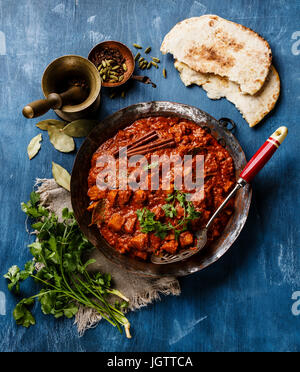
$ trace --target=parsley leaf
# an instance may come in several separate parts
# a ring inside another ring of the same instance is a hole
[[[28,308],[29,306],[33,305],[34,301],[34,300],[30,298],[28,299],[24,299],[19,302],[16,306],[13,312],[13,315],[18,325],[22,325],[27,328],[30,326],[35,324],[35,320],[32,314]]]
[[[173,218],[177,215],[177,211],[175,207],[171,204],[166,204],[162,206],[162,208],[164,211],[166,216],[172,218]]]

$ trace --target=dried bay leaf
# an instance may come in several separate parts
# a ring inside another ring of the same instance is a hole
[[[98,120],[92,120],[81,119],[73,121],[65,126],[61,131],[66,134],[73,137],[86,137],[94,127],[98,124]]]
[[[75,148],[75,143],[72,137],[71,137],[60,131],[58,127],[50,125],[48,128],[48,132],[50,141],[57,150],[61,152],[70,152],[74,150]]]
[[[63,152],[70,152],[74,150],[75,148],[75,144],[73,139],[69,136],[60,131],[64,128],[66,122],[60,120],[52,119],[48,119],[42,121],[35,125],[39,128],[43,130],[47,130],[49,135],[50,141],[57,150]]]
[[[49,126],[54,126],[60,129],[61,129],[65,126],[66,122],[60,120],[52,119],[47,119],[42,121],[35,125],[40,129],[43,130],[48,130]]]
[[[98,201],[96,206],[93,210],[92,214],[92,218],[90,226],[95,224],[103,222],[104,220],[106,206],[106,202],[104,199],[100,199],[102,200]]]
[[[71,176],[68,172],[68,171],[58,164],[54,162],[52,162],[52,173],[55,180],[57,184],[64,188],[68,191],[70,191],[70,184]]]
[[[39,134],[38,135],[32,138],[27,148],[27,152],[30,160],[35,156],[36,156],[39,151],[41,147],[40,141],[41,143],[42,139],[42,136],[43,135]]]

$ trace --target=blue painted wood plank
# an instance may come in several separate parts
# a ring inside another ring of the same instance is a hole
[[[281,77],[282,93],[274,112],[256,128],[250,129],[232,104],[225,100],[211,101],[199,87],[185,88],[174,68],[171,55],[162,57],[162,65],[168,72],[168,78],[163,80],[161,69],[147,71],[151,79],[157,83],[157,89],[135,83],[124,99],[109,100],[107,91],[103,91],[100,118],[137,102],[155,100],[170,100],[194,105],[217,117],[230,117],[238,123],[237,137],[249,158],[270,134],[280,125],[288,125],[289,136],[272,161],[256,179],[253,186],[254,196],[249,219],[241,235],[230,251],[219,262],[200,273],[181,280],[182,294],[179,298],[166,297],[160,302],[129,315],[134,331],[134,339],[127,340],[108,324],[103,323],[80,338],[71,321],[55,321],[45,316],[37,308],[37,325],[28,330],[15,326],[11,313],[17,299],[7,291],[5,280],[0,277],[0,351],[237,351],[300,351],[300,318],[291,314],[292,293],[300,289],[300,235],[299,231],[300,181],[299,153],[300,83],[300,1],[260,0],[235,0],[222,2],[214,0],[147,0],[50,0],[46,2],[31,0],[25,2],[1,0],[0,5],[0,95],[1,99],[0,130],[1,189],[0,196],[0,274],[4,273],[11,264],[23,264],[30,256],[25,246],[33,240],[25,231],[25,218],[19,207],[21,201],[26,201],[37,177],[50,177],[52,160],[71,170],[75,154],[62,154],[54,150],[44,132],[41,152],[31,162],[27,158],[26,149],[30,139],[40,131],[35,127],[36,120],[29,121],[22,117],[21,110],[24,104],[41,97],[40,79],[47,64],[60,55],[75,53],[86,56],[93,45],[102,40],[115,39],[130,45],[135,42],[152,47],[152,54],[159,56],[159,48],[163,37],[175,23],[185,18],[205,14],[216,14],[254,29],[269,41],[273,52],[274,63]],[[44,117],[55,117],[53,112]],[[77,149],[83,140],[77,140]]]

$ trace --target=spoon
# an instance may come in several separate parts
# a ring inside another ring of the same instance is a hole
[[[151,262],[155,264],[168,264],[180,261],[188,258],[199,252],[200,250],[204,248],[207,242],[207,233],[214,220],[224,208],[230,199],[236,194],[239,189],[243,187],[251,181],[270,159],[275,152],[286,137],[288,132],[288,130],[284,125],[275,131],[260,148],[247,164],[241,173],[237,182],[233,189],[211,217],[204,228],[196,233],[197,244],[196,248],[183,250],[176,254],[170,254],[166,252],[156,255],[151,255]]]

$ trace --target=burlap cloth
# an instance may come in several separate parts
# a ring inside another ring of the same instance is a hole
[[[92,271],[97,270],[102,273],[110,273],[113,281],[113,287],[122,292],[129,300],[129,310],[133,311],[149,304],[156,300],[160,299],[160,294],[167,295],[180,295],[180,286],[178,280],[174,277],[151,278],[138,276],[131,274],[117,266],[105,258],[99,250],[95,249],[89,258],[96,258],[96,263],[89,266]],[[42,204],[59,217],[61,216],[62,209],[66,207],[71,210],[71,204],[70,193],[58,185],[54,179],[37,179],[36,185],[37,191],[40,195],[40,199]],[[102,317],[93,309],[81,307],[75,317],[75,322],[80,336],[88,329],[96,326]]]

